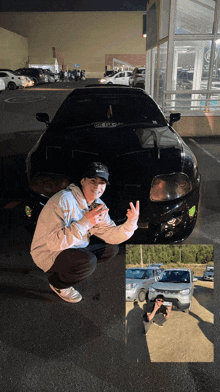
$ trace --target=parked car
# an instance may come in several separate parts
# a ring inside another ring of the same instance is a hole
[[[161,276],[158,281],[152,284],[149,288],[149,292],[148,297],[149,301],[154,301],[157,295],[161,294],[165,297],[165,301],[170,303],[179,310],[186,312],[189,312],[191,305],[192,298],[194,290],[194,282],[197,281],[192,270],[185,268],[178,268],[174,269],[168,269],[164,270]]]
[[[54,73],[49,69],[45,69],[41,68],[40,69],[47,77],[48,84],[49,83],[54,83],[56,80]]]
[[[16,74],[28,76],[32,78],[34,82],[35,85],[46,83],[48,80],[48,76],[43,73],[40,69],[36,68],[20,68],[20,69],[15,70]]]
[[[172,127],[173,122],[180,120],[180,113],[171,113],[169,123],[165,118],[161,110],[154,100],[143,90],[126,86],[107,86],[97,85],[74,89],[64,101],[50,123],[48,113],[38,113],[36,118],[47,125],[46,130],[28,154],[26,162],[26,169],[30,188],[34,194],[31,204],[33,209],[33,200],[44,195],[44,200],[67,185],[68,179],[72,182],[79,182],[86,166],[92,161],[100,161],[107,165],[110,171],[110,186],[103,195],[103,199],[110,209],[111,218],[118,224],[123,223],[126,219],[127,209],[130,201],[140,200],[140,215],[138,224],[139,228],[131,239],[135,243],[135,234],[142,238],[143,243],[174,243],[183,241],[191,234],[196,222],[198,209],[200,177],[195,156],[181,138]]]
[[[6,71],[16,75],[17,76],[22,80],[22,87],[32,87],[34,84],[33,80],[29,77],[25,75],[22,75],[10,69],[0,69],[0,71]]]
[[[161,268],[162,264],[156,265],[152,264],[152,265],[145,268],[130,268],[126,269],[126,301],[134,301],[138,300],[138,301],[142,302],[146,299],[148,295],[148,291],[151,284],[157,281],[160,277],[164,269]]]
[[[117,71],[113,69],[109,70],[106,70],[103,76],[104,77],[109,77],[117,73]]]
[[[3,79],[1,77],[0,79],[0,91],[1,93],[4,89],[5,91],[5,84]]]
[[[25,79],[20,76],[17,75],[12,71],[5,70],[1,69],[0,72],[0,78],[2,78],[3,79],[5,84],[5,88],[7,88],[11,90],[14,90],[20,87],[24,87],[25,83]]]
[[[59,73],[54,73],[55,82],[59,81],[60,80]]]
[[[129,85],[133,87],[139,87],[144,88],[145,84],[145,68],[143,67],[135,67],[129,81]]]
[[[132,74],[132,72],[130,71],[122,71],[107,77],[106,75],[106,77],[99,80],[100,83],[103,84],[112,85],[110,84],[125,85],[129,85],[129,79]]]
[[[206,266],[206,268],[203,275],[203,280],[210,280],[214,281],[214,266],[208,266],[210,265]]]

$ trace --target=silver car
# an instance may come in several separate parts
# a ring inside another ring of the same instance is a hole
[[[194,274],[192,270],[185,268],[177,268],[175,269],[169,269],[165,270],[159,280],[150,286],[149,291],[148,300],[152,301],[158,296],[156,295],[162,294],[165,298],[165,302],[169,302],[172,303],[173,307],[185,312],[189,312],[191,305],[192,297],[194,290],[194,283],[198,278],[194,278]]]
[[[152,283],[157,281],[160,277],[164,269],[160,268],[162,264],[153,264],[145,268],[128,268],[126,271],[126,301],[134,301],[138,300],[138,301],[142,302],[147,298],[149,288]]]
[[[204,272],[203,276],[203,280],[209,280],[214,281],[214,266],[206,266],[206,270]]]

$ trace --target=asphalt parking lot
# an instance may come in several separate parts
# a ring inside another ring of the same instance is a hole
[[[1,350],[0,361],[2,373],[0,380],[0,390],[6,392],[54,392],[59,391],[130,392],[153,391],[178,392],[204,392],[205,390],[220,391],[219,358],[220,350],[219,343],[219,284],[220,235],[219,237],[220,215],[219,180],[220,139],[216,137],[185,139],[198,158],[202,179],[200,208],[196,229],[185,243],[214,243],[215,261],[215,293],[212,310],[205,309],[208,313],[203,316],[182,315],[192,318],[193,326],[199,332],[197,339],[204,334],[198,317],[202,318],[201,324],[210,323],[215,313],[215,325],[210,327],[205,334],[209,354],[213,352],[214,339],[214,362],[196,360],[191,362],[185,357],[179,363],[176,358],[166,364],[166,359],[157,362],[149,355],[154,341],[144,342],[145,346],[149,344],[146,361],[131,361],[127,356],[125,341],[125,277],[125,249],[121,246],[119,255],[111,262],[100,266],[90,280],[82,284],[79,290],[83,296],[83,301],[75,306],[62,302],[49,288],[45,275],[34,266],[29,252],[31,238],[20,223],[20,215],[9,215],[5,221],[1,220],[0,274],[1,306]],[[23,175],[25,155],[44,130],[44,125],[36,121],[35,112],[46,111],[52,116],[72,87],[59,84],[59,88],[54,85],[49,91],[44,87],[30,91],[5,91],[0,96],[0,108],[2,114],[0,140],[1,172],[1,184],[11,179],[12,190],[16,179]],[[173,313],[175,325],[181,325],[181,313]],[[164,328],[162,341],[164,345],[170,337]],[[1,207],[4,203],[4,186],[1,190]],[[42,95],[43,99],[34,100],[35,94]],[[157,330],[152,329],[151,334],[156,339]],[[12,103],[5,101],[9,98],[20,101]],[[202,306],[195,295],[195,305]],[[23,104],[23,97],[27,97],[27,105]],[[28,94],[33,94],[32,102]],[[193,331],[189,331],[193,339]],[[177,338],[178,331],[174,331]]]

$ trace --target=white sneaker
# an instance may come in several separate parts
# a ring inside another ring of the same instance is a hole
[[[64,289],[60,289],[56,288],[50,284],[49,285],[50,287],[59,297],[68,302],[75,303],[76,303],[82,300],[82,298],[81,294],[72,287],[71,287]]]

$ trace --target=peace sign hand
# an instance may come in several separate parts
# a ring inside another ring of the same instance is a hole
[[[136,201],[136,205],[135,208],[132,202],[129,203],[131,208],[127,210],[127,215],[126,213],[127,218],[131,221],[137,221],[139,217],[139,201]]]

